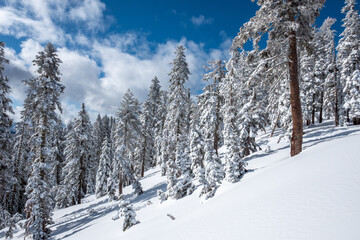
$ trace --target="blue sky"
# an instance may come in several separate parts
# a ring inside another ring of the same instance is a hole
[[[164,89],[168,87],[168,74],[171,68],[170,64],[176,45],[183,44],[187,48],[186,52],[191,74],[188,86],[194,94],[202,90],[203,84],[201,76],[204,71],[203,66],[208,60],[219,58],[226,60],[228,56],[228,49],[242,24],[255,14],[257,5],[249,0],[196,1],[192,0],[173,1],[155,0],[150,1],[70,0],[0,0],[0,40],[6,43],[6,57],[11,61],[6,69],[12,89],[12,98],[15,102],[16,120],[25,94],[21,80],[33,76],[35,71],[31,61],[47,42],[52,42],[58,47],[59,55],[63,62],[61,66],[62,80],[66,87],[62,100],[64,111],[63,119],[67,121],[77,115],[81,103],[85,101],[93,120],[98,113],[114,114],[126,89],[130,88],[141,101],[145,99],[150,82],[154,76],[158,76]],[[341,34],[341,20],[344,16],[340,12],[344,3],[340,0],[328,0],[317,22],[319,26],[327,16],[336,18],[335,30]]]

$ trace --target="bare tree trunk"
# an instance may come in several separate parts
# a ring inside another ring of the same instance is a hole
[[[44,150],[46,146],[46,130],[44,129],[42,129],[41,134],[41,140],[40,149],[39,162],[43,164],[46,164],[46,155],[44,155]],[[41,168],[40,173],[40,177],[41,181],[46,182],[46,174],[44,168]],[[44,219],[43,217],[42,227],[42,231],[46,233],[47,231],[46,225],[47,223],[46,218]],[[44,204],[44,200],[42,199],[39,204],[40,204],[40,209],[43,210],[45,209]],[[47,126],[47,117],[45,116],[43,120],[44,127],[45,126]],[[50,193],[46,193],[44,194],[48,194]],[[46,239],[45,237],[44,239]]]
[[[218,152],[218,147],[219,137],[218,133],[219,129],[219,123],[220,119],[219,121],[220,116],[219,118],[220,101],[218,94],[217,95],[217,101],[216,106],[217,104],[216,111],[216,122],[214,130],[214,148],[217,156],[219,155]]]
[[[147,138],[144,134],[144,143],[142,155],[142,159],[141,170],[141,177],[144,177],[145,166],[146,150],[147,142]]]
[[[83,158],[81,155],[80,160],[80,167],[79,182],[78,191],[77,200],[77,204],[81,204],[82,192],[84,183],[83,182],[84,175],[83,166]]]
[[[315,122],[315,94],[313,94],[312,109],[312,124],[316,123]]]
[[[319,123],[322,123],[323,119],[323,101],[324,93],[322,90],[320,100],[320,106],[319,119]]]
[[[271,137],[272,137],[275,131],[277,125],[280,118],[280,112],[279,112],[275,123],[271,133],[270,136]]]
[[[289,32],[289,63],[290,85],[290,100],[292,115],[293,130],[291,140],[291,151],[290,153],[292,157],[298,154],[302,151],[303,129],[302,114],[300,98],[300,94],[298,78],[298,64],[297,49],[296,32],[293,30]],[[295,19],[294,13],[289,12],[289,21],[294,23]]]
[[[123,180],[121,172],[119,172],[119,197],[122,195],[123,191]]]
[[[334,79],[335,87],[334,85],[335,97],[335,107],[334,111],[335,119],[335,126],[338,126],[339,124],[339,106],[338,91],[339,85],[338,87],[337,76],[336,60],[336,56],[335,54],[336,50],[335,49],[335,44],[334,47],[334,52],[333,56],[334,70],[333,68],[334,74]]]

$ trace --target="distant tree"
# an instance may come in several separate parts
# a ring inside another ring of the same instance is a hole
[[[89,180],[89,174],[91,174],[91,158],[94,156],[91,154],[92,142],[92,126],[87,112],[85,108],[85,104],[82,104],[82,108],[74,122],[72,128],[69,129],[66,136],[65,149],[64,153],[66,158],[65,161],[65,165],[63,169],[63,178],[60,190],[57,196],[57,207],[65,207],[77,204],[81,204],[81,199],[87,192],[89,184],[93,184]]]
[[[209,66],[204,66],[209,72],[204,75],[203,79],[208,82],[212,82],[207,85],[204,90],[205,94],[203,94],[204,98],[200,98],[205,102],[200,102],[201,112],[207,111],[205,109],[214,108],[214,110],[210,111],[214,116],[211,117],[213,124],[209,125],[209,126],[213,132],[212,137],[213,135],[213,140],[214,150],[218,156],[218,149],[221,145],[223,125],[223,118],[221,110],[221,106],[225,102],[220,93],[220,89],[219,85],[225,77],[226,71],[225,62],[220,60],[209,61]],[[204,122],[200,124],[204,127]],[[205,128],[210,132],[210,128],[209,130],[206,126]]]
[[[191,116],[190,139],[190,153],[191,165],[191,169],[196,179],[198,179],[200,183],[204,184],[205,173],[204,172],[204,148],[203,150],[204,143],[202,131],[201,131],[199,122],[200,122],[200,115],[197,103],[193,102],[192,105]]]
[[[94,149],[95,159],[96,164],[100,163],[99,162],[100,157],[101,153],[103,140],[104,138],[102,118],[101,118],[100,114],[98,114],[97,118],[93,125],[93,135],[92,133],[93,139],[93,144]],[[96,166],[95,169],[97,168]]]
[[[62,122],[59,117],[58,122],[54,124],[54,127],[51,136],[52,147],[51,156],[52,167],[51,169],[52,181],[52,185],[55,186],[60,185],[62,178],[62,173],[61,173],[63,165],[65,160],[64,151],[64,130],[62,124]]]
[[[359,46],[360,44],[360,17],[358,11],[355,10],[356,0],[345,0],[345,6],[341,9],[342,13],[347,14],[343,20],[344,31],[340,35],[339,43],[336,49],[338,53],[337,57],[337,61],[340,71],[340,83],[343,90],[343,97],[341,102],[344,114],[340,114],[346,116],[347,122],[349,122],[351,117],[356,125],[360,120],[360,86],[359,80],[360,60]]]
[[[236,110],[239,103],[237,92],[240,87],[239,76],[236,72],[235,62],[237,58],[235,53],[232,59],[230,59],[227,65],[228,73],[222,84],[221,89],[222,96],[224,97],[225,103],[223,107],[224,123],[224,136],[226,149],[225,158],[225,164],[224,169],[219,172],[222,166],[220,160],[217,160],[209,173],[208,181],[215,186],[212,188],[216,189],[216,184],[220,182],[224,177],[224,170],[226,180],[230,182],[236,182],[244,172],[245,168],[245,162],[242,161],[241,150],[241,140],[238,136],[240,133],[238,127],[237,120],[239,117]]]
[[[8,210],[12,214],[19,213],[23,213],[24,208],[26,200],[25,192],[25,188],[29,176],[30,168],[30,153],[31,155],[29,140],[32,133],[28,120],[24,120],[24,115],[21,116],[22,120],[16,124],[16,130],[13,151],[12,159],[13,163],[13,173],[14,183],[12,181],[11,192],[8,198],[8,204],[12,208]]]
[[[303,119],[306,125],[315,124],[315,100],[316,94],[315,90],[314,77],[315,72],[314,68],[315,64],[315,56],[313,48],[313,42],[311,42],[312,48],[306,49],[302,49],[300,59],[300,68],[301,84],[300,86],[302,95],[301,97],[302,103]]]
[[[111,169],[111,148],[109,136],[107,136],[104,140],[102,146],[102,150],[101,152],[99,166],[97,171],[96,182],[96,192],[95,192],[97,197],[101,197],[105,195],[107,192],[107,185],[108,179],[110,175]]]
[[[335,40],[334,42],[335,31],[331,29],[333,24],[335,23],[336,19],[332,18],[327,18],[319,29],[318,34],[322,40],[322,44],[317,47],[323,50],[323,57],[326,63],[325,64],[326,68],[324,74],[326,75],[323,88],[324,88],[324,115],[328,118],[333,117],[335,121],[335,125],[339,125],[339,95],[340,97],[339,80],[336,65]]]
[[[162,166],[162,175],[165,175],[165,168],[163,164],[163,154],[162,149],[164,149],[166,145],[162,145],[166,143],[166,141],[162,141],[167,137],[164,133],[164,129],[166,116],[167,112],[168,94],[166,91],[160,91],[160,106],[159,104],[158,109],[157,116],[159,117],[158,128],[158,133],[156,134],[155,143],[156,164],[160,166]],[[168,158],[164,157],[165,161]]]
[[[135,164],[135,154],[141,140],[142,135],[141,128],[141,123],[139,119],[140,115],[140,106],[137,99],[134,97],[132,92],[128,89],[124,95],[119,111],[117,113],[117,120],[115,134],[115,146],[116,144],[114,163],[113,169],[114,173],[113,176],[118,176],[119,182],[119,195],[121,195],[123,187],[125,183],[130,182],[134,189],[136,194],[142,194],[142,190],[141,185],[136,176],[134,162]]]
[[[159,109],[161,106],[161,93],[159,81],[156,76],[152,81],[148,95],[148,99],[144,102],[141,116],[141,120],[143,128],[143,138],[141,150],[141,167],[140,176],[143,177],[145,169],[156,165],[156,145],[155,141],[160,134],[161,126],[161,116],[159,116]]]

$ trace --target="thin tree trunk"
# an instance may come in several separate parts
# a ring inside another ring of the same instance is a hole
[[[119,197],[122,195],[123,191],[123,180],[121,172],[119,172],[119,189],[118,187],[119,191]]]
[[[298,78],[298,64],[297,49],[296,32],[293,30],[289,32],[289,63],[290,85],[290,100],[292,115],[293,130],[291,140],[291,151],[290,153],[292,157],[300,153],[302,150],[303,131],[302,114],[301,106],[299,85]],[[294,13],[289,12],[289,21],[294,23],[295,19]]]
[[[313,94],[312,107],[312,124],[316,123],[315,122],[315,94]]]
[[[271,133],[270,136],[271,137],[272,137],[275,131],[277,125],[280,118],[280,112],[279,112],[275,123]]]
[[[322,123],[323,119],[323,101],[324,93],[323,91],[321,92],[320,105],[319,119],[319,123]]]
[[[44,153],[43,149],[45,149],[46,145],[46,130],[42,128],[41,135],[40,154],[39,161],[40,159],[40,163],[45,164],[46,162],[46,156],[42,153]],[[42,168],[41,167],[40,173],[40,177],[41,181],[46,182],[45,176],[46,174],[44,169]],[[47,231],[46,227],[47,221],[47,220],[48,219],[44,218],[42,220],[42,230],[45,234]],[[45,209],[44,202],[42,199],[39,204],[40,205],[40,209],[43,210]],[[47,126],[47,117],[45,116],[43,120],[44,127],[45,126]],[[47,194],[49,193],[44,193]],[[48,202],[47,204],[49,204]],[[45,237],[44,239],[46,239]]]
[[[218,135],[219,128],[219,124],[220,120],[219,114],[220,108],[220,99],[219,94],[217,94],[216,113],[216,121],[214,131],[214,148],[217,156],[219,155],[218,152],[219,133]]]
[[[83,177],[84,179],[83,173],[84,175],[83,166],[83,158],[81,155],[80,160],[80,166],[79,183],[78,189],[77,202],[79,204],[81,204],[82,193],[83,185],[84,185],[83,182]]]
[[[333,58],[334,70],[333,68],[334,74],[334,79],[335,87],[334,85],[335,97],[335,107],[334,112],[335,122],[335,126],[338,126],[339,124],[339,106],[338,91],[339,85],[338,87],[337,76],[336,59],[335,51],[336,53],[335,47],[335,43],[334,46],[334,51]]]
[[[146,152],[147,138],[144,134],[144,143],[142,157],[141,172],[141,177],[144,177],[145,164]]]

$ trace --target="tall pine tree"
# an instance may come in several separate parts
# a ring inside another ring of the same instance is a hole
[[[290,155],[294,156],[302,151],[302,147],[303,123],[300,98],[300,91],[298,77],[298,49],[299,41],[308,42],[311,35],[311,26],[319,13],[319,9],[323,6],[325,0],[288,0],[284,1],[280,0],[258,0],[257,2],[260,7],[255,16],[241,28],[239,33],[233,43],[233,48],[242,48],[245,43],[251,38],[256,48],[264,33],[268,33],[268,44],[264,52],[263,56],[267,59],[274,61],[279,60],[278,57],[285,52],[288,67],[288,75],[290,91],[290,99],[292,122],[292,126],[291,148]],[[284,52],[284,43],[287,43],[287,48]],[[282,60],[277,64],[282,65]]]
[[[120,108],[117,114],[117,120],[115,134],[115,153],[113,165],[113,177],[118,176],[118,183],[119,195],[121,195],[124,184],[130,182],[138,195],[143,193],[141,185],[136,176],[135,171],[136,158],[135,155],[142,137],[140,117],[140,106],[137,99],[134,97],[132,92],[128,89],[124,95]]]
[[[64,90],[64,86],[60,83],[60,76],[59,65],[61,61],[58,57],[55,47],[50,43],[45,46],[44,51],[39,52],[34,61],[34,65],[38,67],[37,72],[39,76],[33,80],[29,86],[31,92],[36,94],[31,103],[31,118],[34,125],[34,133],[32,137],[32,141],[31,148],[33,153],[31,174],[26,187],[26,194],[28,198],[25,207],[27,218],[25,223],[26,235],[31,237],[35,240],[43,240],[49,238],[50,230],[48,227],[52,222],[51,216],[52,204],[52,200],[50,196],[49,176],[50,168],[49,170],[51,160],[49,155],[52,146],[50,140],[51,133],[54,122],[58,121],[58,116],[55,110],[57,109],[61,112],[61,107],[59,99]]]
[[[340,39],[337,48],[338,53],[337,60],[340,72],[340,82],[343,93],[343,97],[341,101],[343,112],[341,115],[345,115],[348,122],[352,119],[355,123],[360,122],[360,84],[359,80],[360,68],[360,20],[359,11],[355,10],[356,0],[345,0],[345,5],[342,9],[342,13],[347,14],[343,20],[344,31],[340,35]]]
[[[8,62],[4,55],[4,43],[0,41],[0,206],[9,211],[10,211],[11,206],[7,197],[10,193],[11,189],[13,165],[11,158],[12,142],[10,136],[10,128],[12,124],[12,121],[9,116],[9,113],[13,113],[11,105],[12,102],[8,96],[10,89],[8,83],[8,79],[4,72],[5,66]]]

